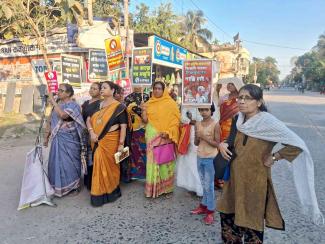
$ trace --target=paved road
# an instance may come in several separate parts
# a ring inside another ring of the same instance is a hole
[[[206,226],[201,222],[199,217],[189,215],[189,210],[197,204],[198,200],[183,190],[178,188],[171,199],[162,198],[156,199],[145,199],[143,193],[144,182],[136,182],[122,186],[123,197],[114,203],[100,208],[92,208],[89,203],[89,193],[84,189],[78,196],[68,196],[62,199],[56,199],[57,208],[42,206],[21,211],[16,211],[19,197],[21,178],[23,171],[25,153],[31,149],[33,139],[26,137],[20,139],[0,140],[0,207],[0,243],[162,243],[220,243],[220,226],[219,217],[213,226]],[[305,140],[311,151],[315,162],[315,184],[321,210],[325,214],[325,154],[324,150],[325,138],[325,96],[320,96],[314,93],[307,93],[301,95],[291,90],[278,90],[267,92],[265,97],[271,112],[286,123]],[[286,232],[271,230],[266,228],[265,243],[302,243],[325,243],[325,226],[319,227],[313,225],[301,215],[297,197],[291,175],[285,171],[286,164],[278,164],[274,167],[273,174],[277,195],[286,224]]]

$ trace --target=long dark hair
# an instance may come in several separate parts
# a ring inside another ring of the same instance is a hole
[[[259,108],[260,111],[267,112],[268,110],[264,102],[263,95],[263,90],[259,87],[257,85],[251,84],[247,84],[240,88],[239,92],[243,90],[247,91],[254,100],[261,101],[262,103],[260,107]]]

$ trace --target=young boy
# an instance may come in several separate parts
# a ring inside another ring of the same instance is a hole
[[[199,206],[195,209],[190,212],[193,214],[206,214],[203,220],[205,224],[209,225],[214,222],[215,196],[214,189],[214,176],[215,172],[213,162],[214,157],[218,154],[219,136],[219,124],[211,118],[215,109],[214,105],[212,105],[211,108],[200,108],[198,109],[203,119],[201,122],[197,122],[195,130],[195,143],[198,147],[197,152],[197,164],[201,182],[203,189],[203,197],[201,202]]]

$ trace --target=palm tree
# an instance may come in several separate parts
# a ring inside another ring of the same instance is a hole
[[[182,25],[182,35],[183,35],[180,40],[182,42],[187,46],[196,51],[198,51],[199,45],[200,43],[208,47],[210,47],[209,41],[207,40],[211,40],[212,36],[212,32],[206,28],[202,28],[202,27],[206,22],[206,18],[204,18],[204,14],[203,11],[199,10],[197,11],[188,11],[184,17],[183,16]]]

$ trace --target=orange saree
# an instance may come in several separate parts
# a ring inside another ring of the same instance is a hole
[[[115,118],[125,111],[125,107],[118,102],[115,102],[107,107],[101,109],[91,117],[91,124],[94,131],[98,136],[98,143],[92,145],[93,151],[93,169],[91,191],[91,204],[94,206],[100,206],[106,203],[114,201],[121,196],[119,185],[120,177],[120,165],[115,163],[114,155],[118,149],[120,131],[118,130],[111,132],[108,131],[112,125]]]
[[[221,103],[220,108],[220,119],[219,121],[221,133],[220,134],[220,141],[223,141],[227,139],[229,135],[231,126],[232,118],[237,114],[239,110],[238,109],[237,99],[235,98],[229,99],[227,98]]]

